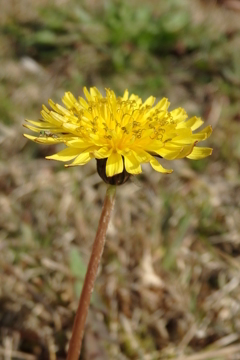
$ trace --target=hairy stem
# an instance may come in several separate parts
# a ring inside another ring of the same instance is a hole
[[[83,287],[74,323],[72,335],[69,346],[67,360],[78,360],[81,351],[83,335],[91,297],[93,290],[96,277],[99,265],[102,255],[105,243],[106,233],[109,223],[114,205],[116,192],[116,186],[109,185],[106,194],[98,227],[87,271],[85,278]]]

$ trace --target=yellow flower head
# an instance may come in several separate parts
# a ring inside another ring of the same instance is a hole
[[[103,97],[97,88],[93,87],[88,91],[85,87],[83,90],[87,100],[81,97],[77,99],[68,91],[63,98],[64,107],[49,100],[50,110],[44,104],[41,114],[43,119],[39,121],[28,120],[26,127],[39,134],[38,136],[24,135],[28,138],[38,143],[47,144],[63,143],[68,147],[58,153],[45,158],[66,162],[73,161],[69,166],[83,165],[87,163],[93,158],[97,159],[98,172],[105,181],[111,183],[122,183],[126,181],[130,174],[138,174],[142,172],[141,163],[150,163],[154,170],[164,173],[173,172],[164,168],[158,161],[156,157],[172,160],[186,157],[192,159],[202,159],[213,153],[211,148],[196,147],[197,142],[207,139],[213,130],[210,125],[196,133],[192,133],[204,123],[199,117],[193,117],[187,120],[186,111],[182,108],[178,108],[169,112],[168,109],[170,104],[166,98],[161,99],[154,107],[155,98],[151,96],[143,103],[141,98],[134,94],[130,95],[126,89],[122,97],[117,97],[112,90],[106,88],[106,97]]]

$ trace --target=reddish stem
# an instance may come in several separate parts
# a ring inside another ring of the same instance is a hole
[[[96,277],[99,265],[102,255],[105,243],[106,233],[109,223],[114,205],[115,198],[116,192],[116,186],[109,186],[107,190],[97,231],[95,239],[92,250],[92,252],[84,282],[84,283],[74,323],[72,335],[69,346],[67,360],[78,360],[81,351],[83,335],[91,297],[93,290]]]

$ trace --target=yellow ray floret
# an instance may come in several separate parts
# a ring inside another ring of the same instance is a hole
[[[38,134],[37,136],[25,134],[26,137],[38,143],[47,144],[64,143],[67,147],[58,153],[46,158],[65,162],[72,161],[68,166],[84,165],[95,157],[99,162],[106,158],[106,177],[112,177],[125,171],[134,175],[142,172],[141,163],[149,163],[155,171],[166,173],[173,172],[163,168],[156,158],[158,157],[172,160],[186,157],[190,159],[201,159],[211,155],[213,149],[196,147],[197,142],[207,139],[211,134],[212,130],[211,126],[207,126],[202,131],[195,132],[204,122],[198,117],[188,118],[186,111],[182,108],[178,108],[169,112],[168,109],[170,104],[166,98],[161,99],[154,107],[155,98],[151,96],[143,103],[141,98],[134,94],[130,95],[126,89],[122,97],[117,97],[112,90],[107,89],[105,98],[96,87],[92,87],[89,92],[85,86],[83,90],[86,100],[80,96],[77,100],[70,92],[65,93],[63,100],[64,107],[49,100],[50,110],[43,104],[42,119],[38,121],[27,120],[25,127]]]

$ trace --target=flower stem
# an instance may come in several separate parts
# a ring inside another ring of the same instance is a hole
[[[78,360],[81,351],[83,335],[90,302],[91,295],[93,291],[95,281],[99,265],[102,255],[105,243],[106,233],[109,223],[114,205],[116,192],[116,186],[109,185],[106,193],[101,215],[95,239],[92,250],[92,252],[88,266],[77,311],[74,322],[72,336],[70,341],[68,353],[67,360]]]

